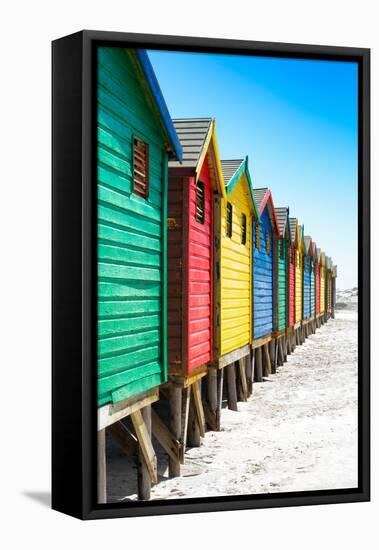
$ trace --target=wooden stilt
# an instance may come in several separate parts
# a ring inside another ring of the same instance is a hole
[[[269,350],[271,365],[271,370],[274,375],[276,372],[277,363],[276,362],[276,343],[274,339],[272,339],[269,344]]]
[[[206,420],[208,425],[210,429],[215,430],[217,429],[217,423],[216,419],[217,413],[217,388],[218,384],[217,381],[218,377],[216,369],[212,368],[208,371],[206,379],[207,400],[208,410],[206,413]]]
[[[253,350],[249,355],[244,358],[245,360],[246,384],[247,382],[247,394],[249,397],[252,393],[252,383],[253,361],[252,356],[253,358]]]
[[[234,411],[238,411],[237,403],[236,380],[235,367],[234,363],[233,363],[225,367],[226,371],[227,380],[228,400],[228,408]]]
[[[278,339],[277,345],[278,349],[278,366],[283,366],[283,352],[281,344],[281,339]]]
[[[138,440],[139,448],[139,458],[140,462],[144,461],[150,478],[153,483],[157,483],[157,462],[155,453],[151,441],[151,416],[149,406],[131,413],[130,417]],[[146,417],[147,424],[144,422]],[[148,408],[148,411],[144,410]],[[143,417],[142,411],[144,415]]]
[[[182,431],[182,388],[172,383],[169,388],[169,424],[170,430],[174,438],[182,443],[181,439]],[[171,478],[180,476],[180,463],[169,456],[169,477]]]
[[[144,453],[142,449],[142,445],[140,443],[139,447],[138,454],[137,477],[138,475],[138,496],[139,500],[149,500],[151,495],[151,481],[152,481],[147,464]],[[151,444],[151,404],[141,409],[141,416],[146,427],[146,432],[150,440],[150,446]],[[155,461],[155,476],[157,476],[156,467],[156,458]]]
[[[181,444],[181,463],[184,463],[184,456],[186,448],[188,427],[189,423],[189,415],[191,399],[191,385],[183,389],[182,399],[183,401],[182,405],[181,418],[181,434],[180,438]]]
[[[241,391],[241,395],[242,401],[246,402],[247,400],[248,393],[246,376],[245,363],[245,357],[243,358],[238,360],[239,379],[240,383]]]
[[[180,470],[180,444],[179,440],[174,437],[171,432],[152,407],[151,412],[151,416],[152,432],[154,436],[163,448],[168,454],[170,460],[179,465],[179,472]]]
[[[187,441],[188,446],[193,447],[199,447],[201,443],[200,436],[200,431],[197,417],[195,408],[194,399],[191,399],[189,410],[188,424]]]
[[[269,349],[269,345],[267,342],[264,346],[265,359],[266,361],[268,373],[269,375],[272,374],[271,362],[270,358]]]
[[[223,389],[224,369],[221,369],[217,374],[217,383],[218,381],[217,388],[217,401],[216,422],[216,428],[219,432],[220,431],[221,427],[221,417],[222,403]]]
[[[255,371],[256,375],[255,379],[258,383],[263,381],[262,358],[262,348],[260,347],[255,349]]]
[[[105,504],[107,501],[106,476],[106,430],[105,428],[97,432],[97,500],[99,504]]]
[[[275,364],[278,366],[280,366],[279,363],[278,355],[279,351],[279,347],[278,340],[276,340],[275,345]]]
[[[202,402],[201,379],[199,379],[192,384],[192,389],[193,399],[196,417],[199,429],[200,436],[203,437],[205,436],[205,422],[204,411]]]

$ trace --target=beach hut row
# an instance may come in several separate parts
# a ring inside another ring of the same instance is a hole
[[[216,136],[216,121],[212,118],[171,119],[147,53],[143,50],[98,47],[97,128],[97,189],[98,279],[97,290],[98,386],[98,503],[106,502],[106,434],[115,440],[138,468],[138,494],[141,499],[149,499],[151,483],[157,482],[156,444],[160,445],[168,455],[170,476],[179,476],[187,445],[198,446],[206,428],[219,431],[223,401],[233,410],[252,393],[253,384],[276,372],[295,348],[334,314],[337,268],[305,231],[298,218],[291,217],[289,206],[277,207],[270,189],[254,187],[250,174],[248,158],[220,160]]]

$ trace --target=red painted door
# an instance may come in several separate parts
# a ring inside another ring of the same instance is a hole
[[[212,360],[212,236],[212,229],[213,225],[212,214],[212,194],[211,182],[207,159],[206,157],[197,184],[194,178],[190,178],[189,187],[189,199],[188,250],[188,375],[194,369]],[[199,215],[199,201],[197,204],[198,182],[202,185],[201,189],[204,195],[203,202],[203,215]]]

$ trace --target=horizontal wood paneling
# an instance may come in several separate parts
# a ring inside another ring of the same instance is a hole
[[[277,239],[278,274],[277,275],[278,279],[277,286],[277,313],[278,317],[277,322],[277,329],[280,331],[285,329],[287,325],[288,305],[287,303],[288,299],[288,293],[287,289],[288,283],[288,267],[287,263],[288,259],[288,247],[287,240],[284,238],[283,249],[283,258],[281,258],[280,249],[281,251],[281,239]]]
[[[325,311],[325,267],[321,266],[320,267],[320,313],[324,313]]]
[[[167,329],[168,339],[168,369],[171,374],[182,369],[184,363],[187,359],[183,357],[182,340],[182,331],[184,328],[182,323],[183,307],[183,256],[184,252],[183,247],[183,217],[185,214],[183,211],[183,194],[188,188],[188,178],[172,177],[169,172],[168,191],[168,279],[167,285],[168,297],[167,308],[168,306],[168,325]]]
[[[162,383],[165,377],[165,367],[162,360],[162,304],[164,277],[162,269],[163,231],[162,208],[164,177],[164,142],[159,123],[136,73],[129,53],[124,49],[99,47],[98,83],[98,250],[98,401],[99,405],[128,398]],[[134,134],[149,144],[149,193],[146,199],[133,194],[132,161],[132,140]]]
[[[273,268],[273,232],[268,211],[266,206],[260,218],[260,228],[261,233],[260,242],[260,249],[257,249],[255,241],[255,229],[253,232],[253,283],[254,287],[253,306],[253,338],[256,339],[263,337],[273,332],[274,315]],[[268,232],[270,240],[270,253],[266,253],[266,232]]]
[[[293,258],[293,246],[291,245],[288,250],[288,256],[289,254],[288,262],[289,268],[288,266],[289,280],[289,306],[288,304],[289,309],[288,316],[289,322],[289,326],[292,327],[295,322],[295,268],[293,259],[291,261],[291,253]],[[292,247],[292,252],[291,250]]]
[[[213,243],[212,234],[213,217],[212,212],[212,189],[208,161],[208,155],[205,156],[199,178],[204,185],[204,224],[196,220],[196,182],[194,177],[189,179],[189,206],[187,214],[189,218],[188,223],[188,322],[186,329],[188,333],[188,359],[187,374],[191,374],[192,370],[201,365],[208,362],[212,359],[212,250]]]
[[[309,318],[311,313],[311,282],[310,263],[310,259],[308,255],[305,255],[303,258],[304,263],[303,268],[303,319],[305,320]]]
[[[302,254],[300,250],[298,250],[294,253],[297,255],[297,263],[295,267],[295,323],[301,322],[302,318],[302,306],[303,284],[303,280]]]
[[[228,196],[228,200],[233,206],[232,233],[231,239],[226,236],[226,201],[222,198],[221,205],[221,283],[220,288],[221,310],[221,356],[250,343],[251,335],[251,301],[252,297],[251,280],[251,214],[252,206],[251,199],[246,178],[244,173]],[[241,244],[242,214],[246,215],[246,245]]]

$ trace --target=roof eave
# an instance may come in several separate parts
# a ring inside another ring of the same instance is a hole
[[[155,104],[161,117],[167,138],[171,146],[172,152],[177,160],[182,162],[183,156],[182,148],[178,137],[161,90],[154,71],[145,49],[136,49],[136,55],[149,87]]]

